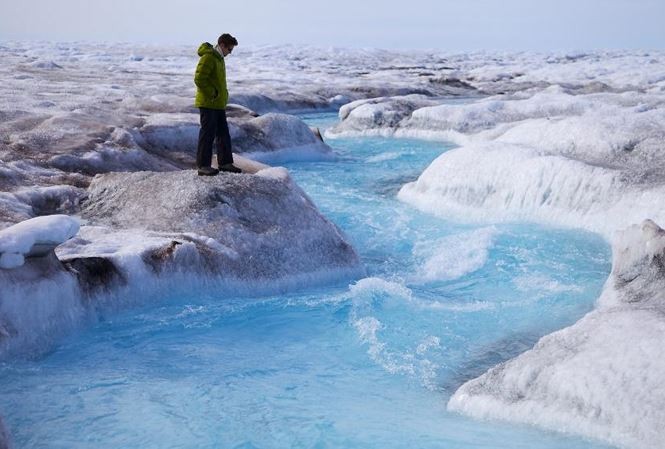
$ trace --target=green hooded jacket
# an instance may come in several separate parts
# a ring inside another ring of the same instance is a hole
[[[228,94],[224,59],[214,48],[210,43],[206,42],[199,45],[198,52],[200,59],[196,69],[194,80],[197,87],[195,102],[195,106],[200,108],[221,109],[225,109],[228,102]]]

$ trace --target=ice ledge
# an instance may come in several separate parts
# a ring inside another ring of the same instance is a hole
[[[51,215],[33,218],[22,222],[0,231],[0,268],[7,269],[17,268],[23,265],[26,257],[41,256],[45,255],[52,251],[58,246],[76,235],[79,230],[79,221],[66,215]]]
[[[534,348],[509,361],[492,368],[485,374],[462,385],[450,399],[448,409],[482,419],[498,419],[532,424],[559,431],[579,434],[604,440],[619,446],[644,449],[661,448],[665,433],[662,425],[665,421],[665,390],[662,384],[665,374],[665,231],[649,219],[638,225],[634,225],[616,234],[613,244],[613,270],[598,301],[598,307],[572,326],[543,337]]]
[[[107,310],[193,291],[220,297],[267,294],[347,279],[363,274],[360,259],[341,231],[318,211],[315,205],[290,177],[287,169],[267,166],[237,157],[235,161],[245,172],[241,174],[221,174],[215,177],[198,177],[195,171],[116,173],[97,176],[92,183],[80,214],[88,223],[81,228],[75,219],[64,216],[41,217],[23,222],[2,232],[0,242],[2,252],[16,258],[39,253],[49,245],[44,257],[29,258],[22,265],[8,257],[14,269],[0,269],[0,359],[14,354],[47,350],[53,341]]]

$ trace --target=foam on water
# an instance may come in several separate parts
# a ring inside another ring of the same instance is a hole
[[[161,302],[136,302],[136,309],[101,313],[98,324],[64,340],[51,351],[35,360],[17,359],[0,364],[0,408],[17,447],[84,448],[150,447],[169,448],[258,447],[466,448],[601,449],[600,443],[513,425],[475,421],[446,411],[446,402],[459,385],[532,346],[542,335],[572,323],[590,309],[609,271],[607,244],[595,235],[532,226],[500,225],[479,228],[451,223],[419,212],[394,198],[401,185],[417,178],[421,170],[448,147],[436,143],[378,138],[331,141],[339,156],[336,161],[294,162],[288,166],[294,179],[351,240],[359,252],[368,275],[362,278],[270,297],[244,290],[242,296],[203,285],[203,295],[193,279],[178,292],[164,290]],[[553,286],[535,295],[532,287],[541,279]],[[330,123],[330,116],[316,115],[310,125]]]
[[[415,252],[426,259],[419,271],[425,280],[448,279],[455,279],[481,268],[488,260],[490,250],[497,232],[495,228],[483,228],[459,234],[445,237],[435,242],[422,242],[415,248]]]

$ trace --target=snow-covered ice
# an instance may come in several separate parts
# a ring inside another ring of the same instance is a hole
[[[42,256],[53,250],[59,245],[76,235],[79,229],[79,221],[73,218],[65,215],[51,215],[32,218],[0,231],[0,268],[6,269],[15,268],[23,265],[26,256]]]

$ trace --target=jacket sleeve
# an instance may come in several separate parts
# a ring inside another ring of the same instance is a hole
[[[213,56],[209,55],[204,55],[200,60],[197,66],[194,79],[195,84],[199,88],[206,98],[213,99],[219,92],[215,92],[215,88],[212,82],[211,76],[214,68],[214,61],[212,60]]]

